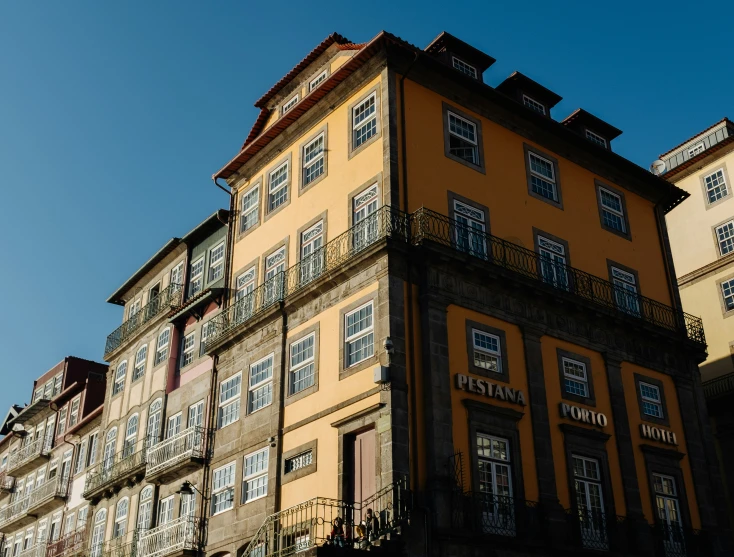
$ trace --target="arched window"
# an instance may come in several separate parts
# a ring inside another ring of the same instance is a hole
[[[123,361],[119,363],[115,372],[113,388],[112,389],[112,395],[115,395],[121,392],[124,388],[127,365],[127,361],[123,359]]]
[[[156,348],[156,352],[154,362],[155,367],[167,359],[168,354],[168,350],[170,338],[170,328],[165,328],[159,335],[157,341]]]
[[[116,441],[117,435],[117,427],[114,427],[108,431],[105,444],[103,455],[103,460],[102,465],[104,469],[110,469],[114,461]]]
[[[138,414],[134,414],[128,419],[123,450],[123,458],[130,456],[134,453],[137,439],[139,416]]]
[[[126,529],[129,504],[129,500],[126,496],[118,502],[116,508],[114,529],[113,530],[113,538],[118,538],[124,535]]]
[[[147,446],[152,446],[156,444],[160,437],[161,414],[162,406],[162,399],[156,399],[149,407],[148,419],[146,436],[147,442]]]
[[[140,347],[136,353],[134,369],[132,379],[132,381],[135,381],[143,376],[145,372],[146,363],[147,359],[147,344]]]
[[[141,491],[139,501],[140,499],[137,521],[137,529],[143,531],[149,529],[151,524],[152,507],[153,487],[151,486],[147,486]]]
[[[91,550],[90,557],[101,557],[104,545],[104,538],[107,513],[107,509],[101,509],[95,514],[94,526],[91,539]]]

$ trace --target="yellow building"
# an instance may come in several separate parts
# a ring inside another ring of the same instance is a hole
[[[482,81],[494,59],[445,32],[422,50],[384,31],[366,43],[355,44],[336,34],[329,36],[255,103],[261,112],[237,155],[213,176],[232,196],[225,309],[213,320],[205,350],[215,358],[216,430],[210,467],[207,554],[216,556],[288,554],[327,544],[365,546],[379,543],[385,551],[436,555],[484,553],[488,547],[514,552],[710,555],[726,555],[724,506],[697,366],[707,355],[701,320],[682,312],[663,217],[689,195],[612,152],[611,142],[622,132],[581,108],[559,122],[550,116],[561,97],[517,71],[495,88]]]
[[[734,122],[725,118],[659,157],[665,165],[664,177],[690,195],[690,199],[667,216],[668,229],[683,309],[701,315],[707,332],[708,358],[700,366],[708,408],[714,429],[722,471],[734,470],[734,415],[731,410],[734,399],[734,320],[728,319],[734,315],[734,212],[732,175],[734,171]],[[723,474],[729,502],[730,516],[734,525],[734,482]]]

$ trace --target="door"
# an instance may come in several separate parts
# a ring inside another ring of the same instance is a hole
[[[348,501],[360,504],[376,493],[376,455],[375,448],[376,436],[374,428],[354,435],[350,452],[349,473],[347,477]],[[366,512],[366,506],[363,510],[355,511],[354,521],[359,524],[364,518],[363,513]],[[372,510],[379,515],[379,509]],[[351,517],[343,517],[347,520]]]
[[[616,267],[611,267],[612,281],[614,285],[615,297],[615,301],[618,308],[631,315],[640,317],[640,301],[637,289],[636,278],[633,274],[625,271]]]
[[[466,252],[478,257],[485,258],[487,254],[485,230],[485,217],[484,212],[469,206],[458,201],[454,201],[455,229],[456,243],[459,250]]]
[[[597,460],[579,456],[573,455],[574,486],[576,494],[576,503],[580,526],[580,531],[583,545],[590,548],[604,550],[608,549],[608,542],[606,528],[606,519],[604,507],[600,468]]]
[[[537,236],[540,259],[541,271],[543,281],[557,288],[568,290],[569,283],[568,274],[566,268],[566,257],[565,248],[563,245],[548,239],[542,236]]]
[[[477,438],[478,464],[478,480],[480,496],[482,532],[500,535],[514,536],[516,532],[514,512],[514,503],[512,487],[512,475],[510,459],[509,443],[506,439],[478,433]]]
[[[378,190],[376,184],[353,198],[353,246],[356,251],[360,250],[369,245],[377,239],[378,233],[377,208],[378,210]]]
[[[666,555],[686,555],[685,544],[676,484],[674,477],[657,474],[653,474],[656,508],[658,521],[663,531],[663,543]]]

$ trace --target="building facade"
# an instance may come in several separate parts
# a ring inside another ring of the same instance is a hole
[[[94,465],[93,452],[87,450],[96,443],[105,389],[106,365],[68,356],[34,382],[30,402],[4,423],[5,435],[0,446],[2,489],[0,493],[0,531],[4,538],[2,557],[44,557],[48,554],[53,555],[58,547],[80,537],[80,533],[85,531],[89,514],[89,504],[81,496],[88,467]]]
[[[384,31],[367,43],[355,44],[336,34],[329,37],[255,103],[261,112],[241,149],[213,178],[231,189],[229,305],[213,322],[206,348],[216,359],[218,403],[211,476],[207,553],[214,555],[274,555],[342,542],[336,515],[346,522],[345,538],[359,548],[377,536],[391,549],[433,555],[483,553],[489,545],[508,551],[606,551],[629,554],[724,555],[729,543],[719,476],[697,366],[707,355],[701,320],[681,311],[664,216],[688,195],[612,152],[611,142],[622,132],[581,108],[559,122],[550,113],[561,97],[518,72],[493,89],[482,78],[494,59],[444,32],[423,51]]]
[[[727,319],[734,314],[734,208],[730,168],[734,173],[734,123],[726,118],[659,157],[666,164],[663,177],[688,193],[691,198],[667,215],[667,222],[683,308],[701,315],[707,332],[708,358],[699,366],[715,437],[722,471],[734,470],[734,414],[731,409],[734,402],[734,321]],[[725,487],[728,498],[730,519],[734,526],[734,482],[724,474]]]

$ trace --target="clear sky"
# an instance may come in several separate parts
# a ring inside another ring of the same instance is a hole
[[[614,150],[646,168],[664,151],[731,113],[734,79],[730,24],[734,19],[734,1],[714,0],[704,3],[635,1],[601,2],[493,1],[407,2],[376,0],[369,2],[284,2],[137,0],[5,0],[0,3],[0,238],[3,254],[0,265],[0,298],[4,314],[0,321],[0,415],[12,403],[26,403],[31,395],[31,382],[68,354],[101,361],[105,338],[121,322],[121,309],[104,300],[170,237],[184,234],[217,208],[228,207],[228,197],[211,183],[210,176],[235,154],[256,117],[253,102],[331,32],[337,31],[355,42],[367,41],[383,28],[422,48],[444,29],[498,59],[484,77],[493,86],[517,69],[565,97],[552,113],[557,120],[581,106],[624,131]]]

